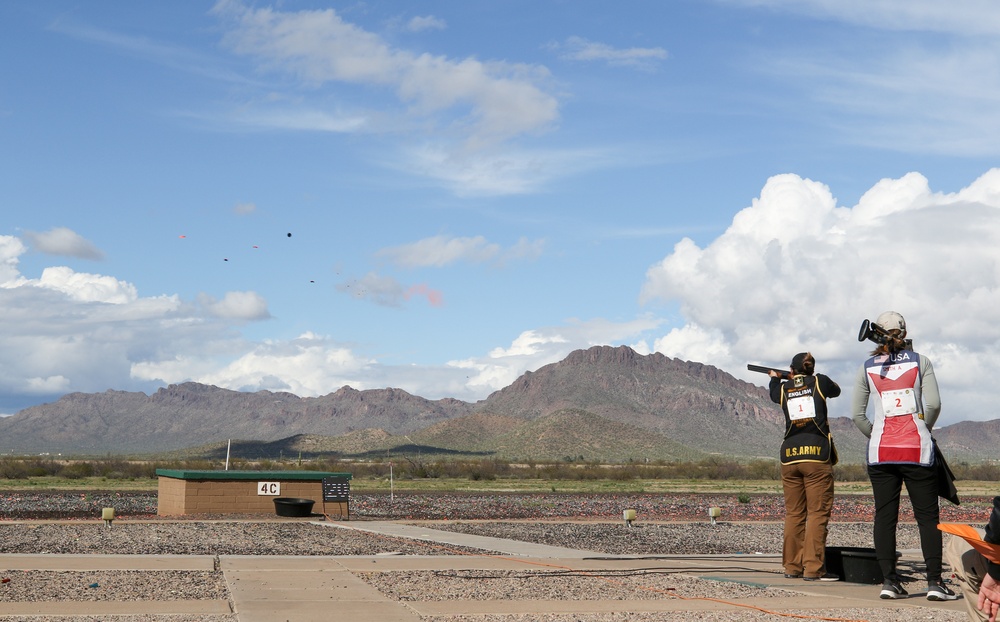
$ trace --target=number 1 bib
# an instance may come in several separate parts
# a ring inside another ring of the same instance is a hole
[[[815,402],[811,394],[805,396],[792,398],[788,400],[788,411],[789,417],[792,421],[815,418],[816,416]]]

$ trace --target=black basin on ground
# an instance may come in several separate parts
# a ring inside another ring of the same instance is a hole
[[[846,582],[866,584],[880,584],[883,580],[883,575],[874,548],[856,547],[825,547],[825,557],[827,571],[838,575]],[[902,555],[897,550],[896,555],[897,559]]]
[[[310,499],[278,497],[274,499],[275,511],[278,516],[291,517],[306,517],[311,515],[315,501]]]

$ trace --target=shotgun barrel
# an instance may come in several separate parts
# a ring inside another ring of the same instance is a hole
[[[769,376],[772,371],[777,373],[779,378],[784,379],[790,379],[790,372],[786,370],[756,365],[752,364],[748,364],[747,369],[751,371],[768,374]]]

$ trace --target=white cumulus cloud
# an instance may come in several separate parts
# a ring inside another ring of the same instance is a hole
[[[12,288],[21,287],[34,287],[57,291],[75,300],[85,302],[100,302],[112,304],[122,304],[135,301],[139,297],[133,284],[104,275],[77,272],[66,266],[55,266],[44,269],[39,279],[19,278],[0,286]]]
[[[235,292],[224,295],[220,301],[202,296],[201,304],[186,302],[175,296],[140,297],[135,285],[112,276],[77,272],[65,266],[46,266],[37,279],[20,275],[18,259],[28,248],[15,237],[0,235],[0,304],[3,320],[0,324],[0,367],[6,371],[0,377],[0,391],[6,396],[54,396],[71,391],[98,392],[110,389],[133,390],[154,387],[136,370],[187,359],[187,375],[198,369],[198,364],[217,369],[219,361],[238,356],[247,347],[232,329],[233,324],[266,317],[266,305],[255,293]]]
[[[250,291],[244,292],[231,292],[226,293],[221,301],[206,295],[200,297],[201,304],[215,317],[238,320],[260,320],[270,317],[266,300],[255,292]]]
[[[760,381],[745,372],[745,362],[762,362],[785,367],[796,352],[810,350],[818,357],[818,367],[848,387],[872,344],[857,343],[859,323],[886,310],[896,310],[905,316],[917,349],[933,359],[943,394],[942,424],[965,418],[989,419],[996,415],[983,411],[984,390],[971,379],[991,361],[1000,337],[1000,326],[995,309],[1000,308],[1000,265],[995,258],[1000,236],[1000,169],[992,169],[959,193],[933,193],[926,178],[917,173],[880,181],[852,207],[838,206],[828,186],[790,174],[772,177],[751,205],[737,213],[727,231],[702,249],[690,239],[680,241],[669,255],[648,270],[641,297],[644,302],[677,302],[686,323],[658,339],[654,348],[672,356],[714,364],[749,379]],[[846,415],[849,396],[836,404],[839,414]]]
[[[20,277],[19,264],[21,255],[25,253],[27,249],[24,244],[18,237],[4,235],[0,237],[0,287],[4,287],[6,283],[11,283]]]
[[[189,380],[239,390],[261,390],[286,391],[301,396],[315,396],[330,393],[345,385],[350,385],[358,389],[383,388],[370,386],[363,380],[364,370],[375,361],[358,357],[348,349],[324,337],[311,333],[305,333],[290,341],[267,341],[259,344],[229,363],[213,369],[205,369],[203,364],[193,368],[187,360],[180,366],[169,360],[162,365],[146,364],[134,372],[144,377],[171,383]]]
[[[659,326],[663,320],[650,316],[643,316],[631,321],[615,322],[599,318],[588,320],[569,320],[563,325],[525,330],[514,339],[509,347],[496,347],[485,356],[451,361],[447,365],[467,373],[462,394],[492,392],[508,386],[524,373],[561,360],[574,351],[598,345],[621,344],[640,337]],[[648,354],[648,348],[640,341],[635,347],[641,353]]]

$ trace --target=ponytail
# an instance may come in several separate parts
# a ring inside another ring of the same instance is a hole
[[[873,355],[890,354],[894,354],[900,351],[908,349],[909,345],[904,338],[905,333],[897,329],[888,330],[889,335],[885,342],[878,345],[871,353]]]

